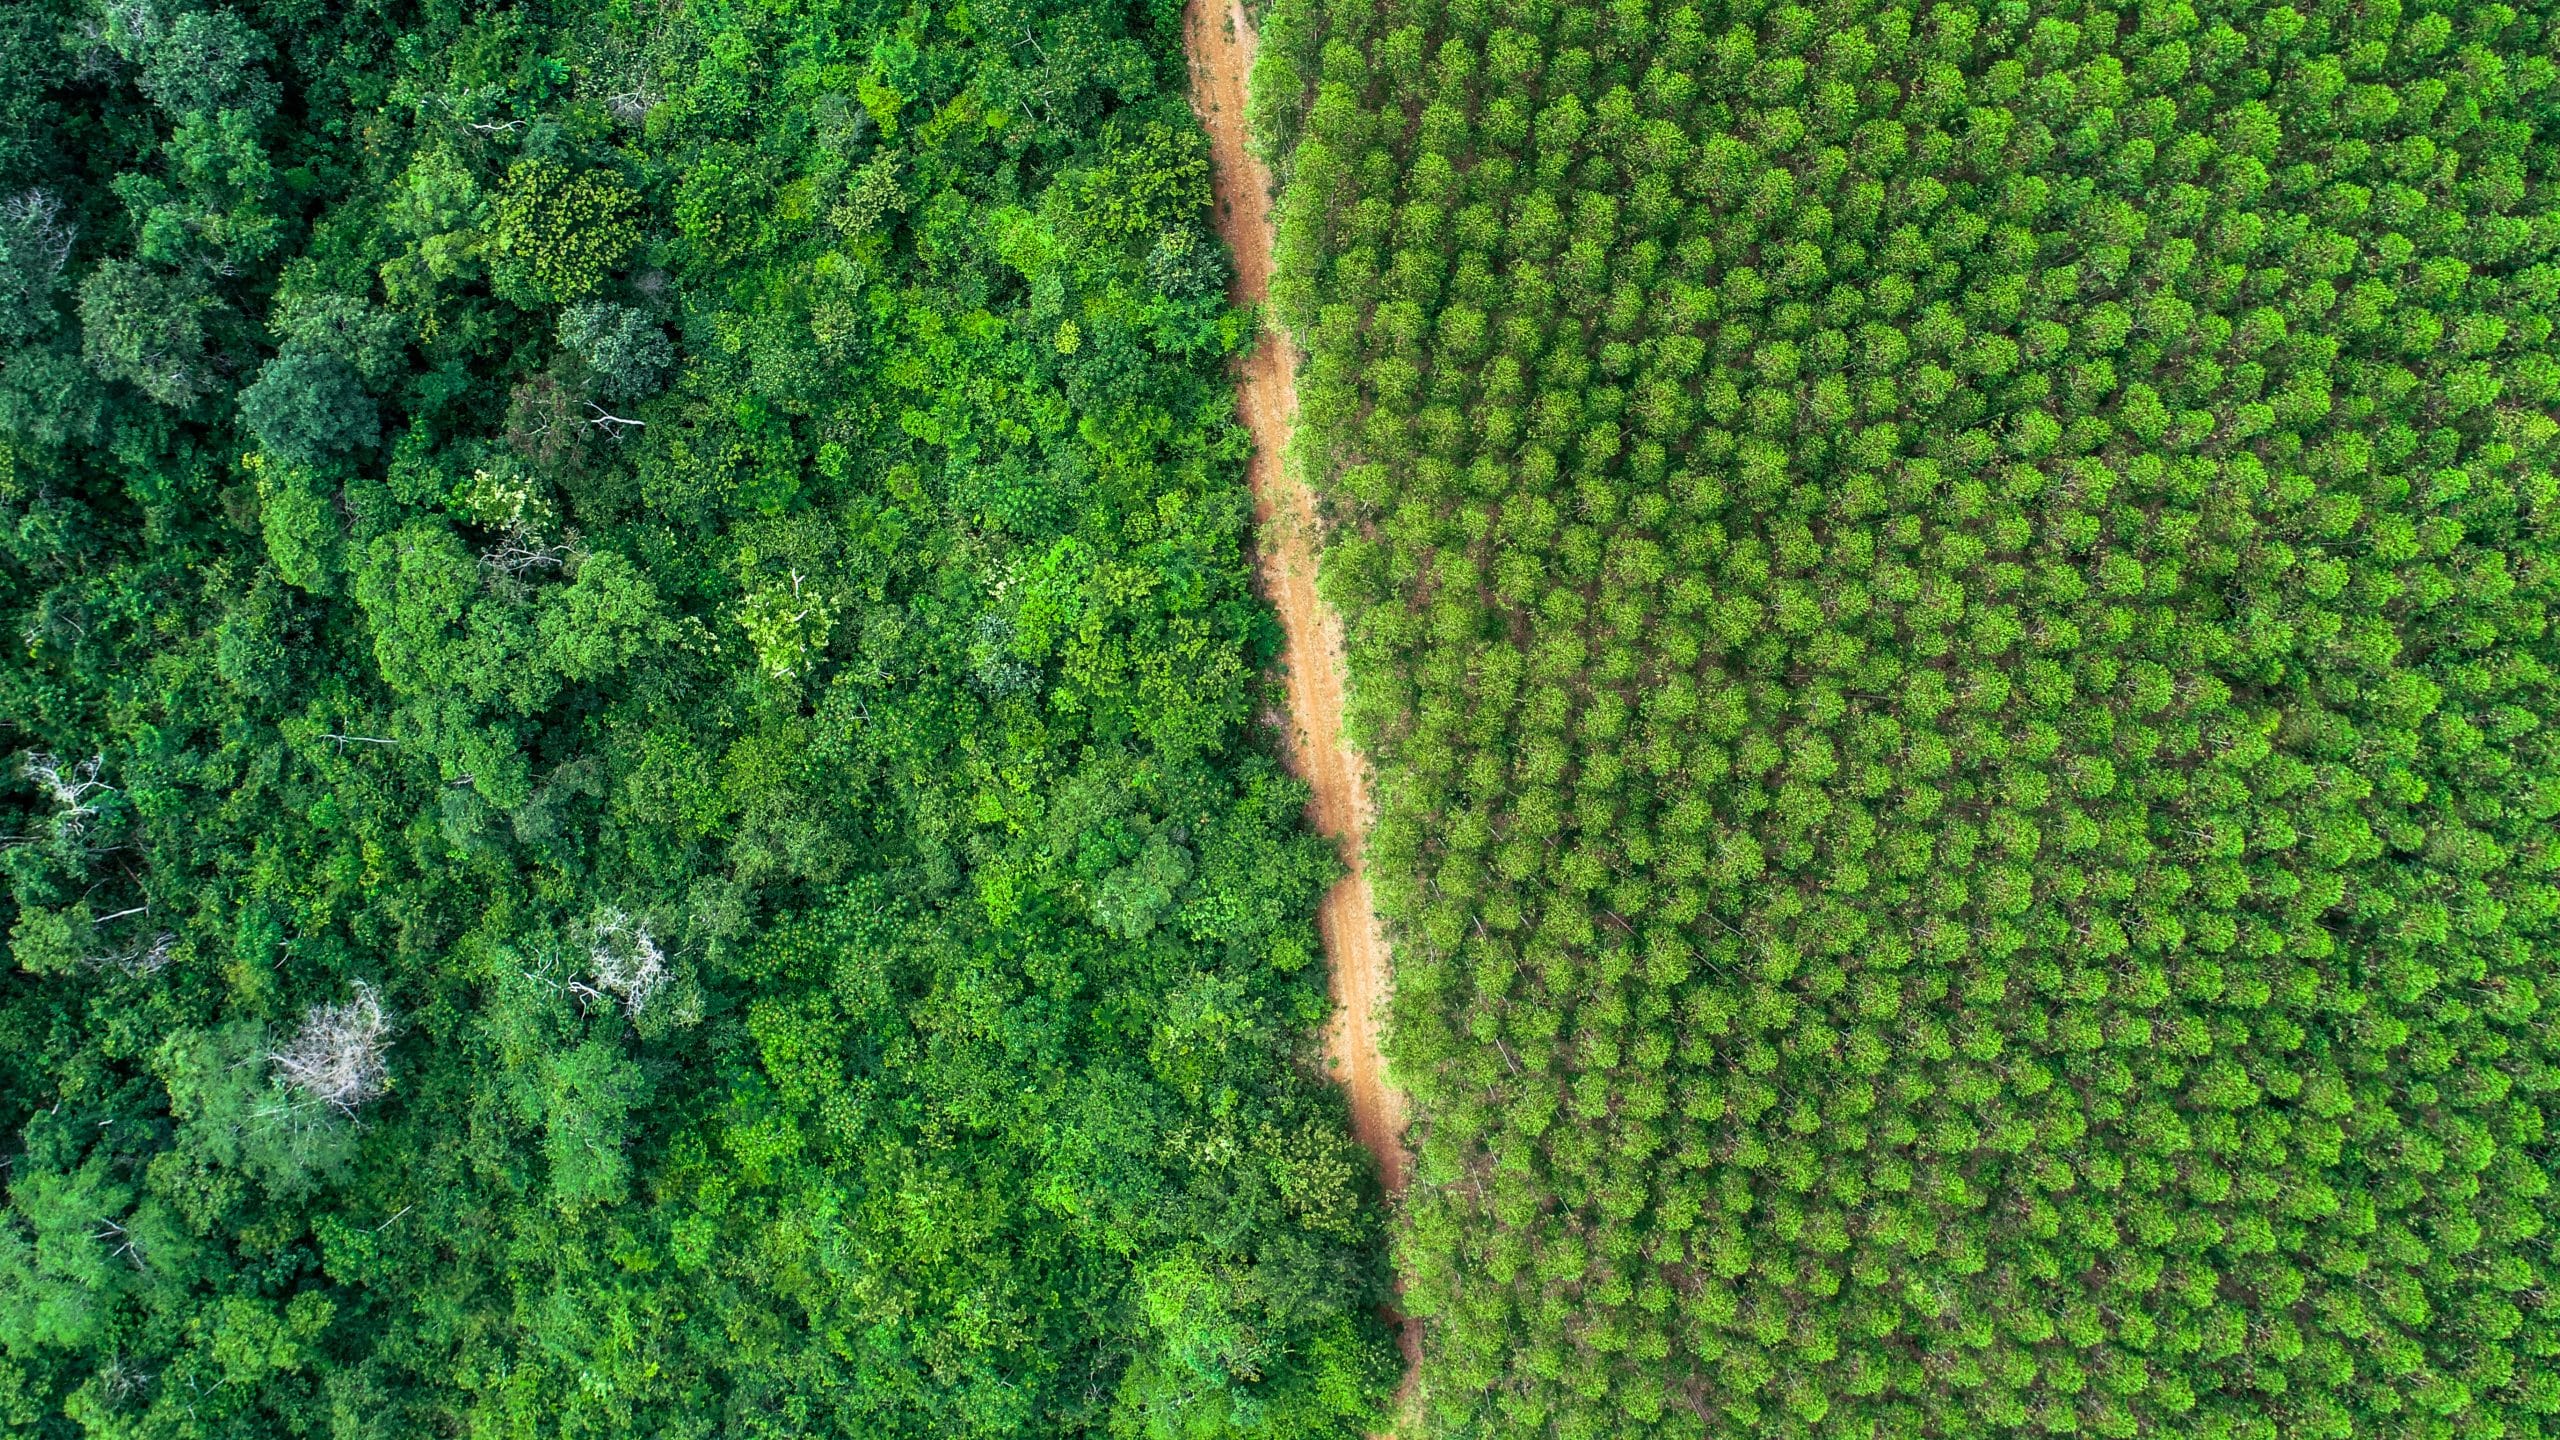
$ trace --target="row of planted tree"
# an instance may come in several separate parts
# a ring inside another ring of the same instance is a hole
[[[2560,1413],[2544,1112],[2560,1043],[2542,1003],[2560,900],[2553,638],[2560,123],[2548,17],[2498,4],[1578,4],[1544,0],[1283,0],[1267,21],[1254,116],[1286,176],[1274,308],[1307,344],[1302,451],[1333,516],[1326,582],[1349,616],[1357,723],[1379,761],[1378,886],[1398,941],[1394,1057],[1417,1094],[1419,1176],[1399,1233],[1433,1434],[1921,1436],[1984,1433],[2536,1436]]]

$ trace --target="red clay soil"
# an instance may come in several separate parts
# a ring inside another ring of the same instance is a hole
[[[1312,494],[1281,463],[1296,412],[1294,343],[1276,328],[1266,330],[1237,370],[1238,410],[1254,442],[1247,475],[1256,511],[1256,561],[1266,599],[1275,607],[1285,632],[1281,661],[1294,737],[1293,768],[1312,787],[1311,822],[1338,847],[1348,872],[1326,897],[1318,919],[1336,1008],[1327,1041],[1334,1077],[1348,1096],[1358,1140],[1372,1153],[1389,1196],[1402,1194],[1410,1165],[1403,1144],[1406,1098],[1388,1082],[1379,1042],[1381,1015],[1390,985],[1389,951],[1376,917],[1363,865],[1364,838],[1371,817],[1365,763],[1342,734],[1346,667],[1342,623],[1316,590],[1319,526]],[[1268,170],[1247,144],[1246,97],[1256,38],[1239,0],[1192,0],[1185,15],[1194,105],[1210,136],[1217,221],[1237,266],[1231,296],[1240,304],[1259,304],[1267,297],[1275,245]],[[1410,1323],[1401,1326],[1410,1382],[1417,1341]]]

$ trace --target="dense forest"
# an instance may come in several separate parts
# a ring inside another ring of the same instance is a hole
[[[1208,222],[1207,150],[1184,100],[1177,9],[1086,0],[895,6],[864,0],[16,0],[0,9],[0,915],[10,961],[0,979],[0,1433],[41,1437],[1336,1436],[1369,1426],[1396,1376],[1375,1183],[1315,1058],[1327,999],[1311,916],[1337,862],[1305,828],[1263,714],[1275,625],[1248,588],[1242,453],[1225,367],[1251,332]]]
[[[2556,642],[2560,268],[2560,28],[2548,8],[2458,0],[1279,0],[1264,30],[1254,117],[1285,177],[1274,306],[1308,348],[1297,462],[1328,489],[1327,585],[1348,614],[1356,728],[1377,756],[1382,813],[1368,853],[1399,948],[1392,1052],[1416,1095],[1417,1178],[1397,1235],[1431,1436],[2391,1436],[2523,1440],[2560,1430],[2548,1103],[2560,1077]]]

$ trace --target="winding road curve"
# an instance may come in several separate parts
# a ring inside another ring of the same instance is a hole
[[[1337,845],[1347,872],[1326,897],[1318,919],[1336,1006],[1327,1044],[1335,1078],[1347,1094],[1358,1140],[1374,1157],[1389,1197],[1403,1193],[1411,1163],[1403,1147],[1406,1098],[1389,1083],[1380,1046],[1380,1018],[1390,984],[1389,951],[1375,914],[1364,868],[1364,839],[1371,815],[1365,765],[1342,729],[1346,666],[1342,622],[1316,591],[1320,536],[1313,496],[1281,462],[1296,413],[1294,343],[1277,328],[1267,328],[1237,371],[1238,410],[1253,440],[1247,476],[1255,507],[1256,562],[1266,597],[1279,613],[1285,635],[1281,659],[1294,738],[1294,769],[1312,788],[1310,815],[1317,830]],[[1267,298],[1274,250],[1270,173],[1248,144],[1245,108],[1256,37],[1240,0],[1190,0],[1185,22],[1193,105],[1210,135],[1217,221],[1237,266],[1230,295],[1239,304],[1258,305]],[[1397,1317],[1410,1387],[1419,1346],[1414,1324]]]

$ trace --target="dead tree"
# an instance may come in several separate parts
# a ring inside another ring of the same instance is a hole
[[[112,1357],[96,1372],[100,1387],[111,1404],[120,1405],[137,1399],[145,1393],[155,1377],[155,1372],[145,1370],[119,1352]]]
[[[620,124],[638,129],[644,124],[649,114],[664,100],[656,84],[644,80],[634,87],[608,96],[604,102],[608,111]]]
[[[358,981],[350,1003],[312,1006],[300,1031],[285,1048],[269,1056],[278,1082],[308,1103],[326,1105],[348,1115],[388,1089],[387,1050],[393,1027],[373,987]]]
[[[111,967],[137,978],[148,977],[166,967],[170,959],[170,953],[178,938],[173,932],[163,931],[157,933],[146,943],[123,953],[96,957],[91,963],[102,968]]]
[[[22,262],[42,266],[46,274],[58,273],[68,261],[76,236],[76,227],[62,222],[62,201],[44,190],[31,188],[0,200],[0,229],[13,243],[13,248],[23,250]]]
[[[519,582],[534,574],[558,569],[566,563],[573,550],[569,544],[547,542],[529,528],[518,526],[505,531],[490,548],[482,552],[481,561],[494,577],[504,581]]]
[[[612,1000],[630,1017],[637,1018],[669,979],[664,950],[643,922],[614,906],[600,913],[590,930],[588,977],[571,981],[567,989],[587,1006]]]
[[[86,823],[98,813],[93,801],[102,794],[114,793],[116,789],[97,778],[103,765],[103,754],[65,766],[56,756],[45,752],[31,752],[22,760],[22,774],[44,791],[57,808],[56,825],[65,837],[77,837],[85,832]]]

